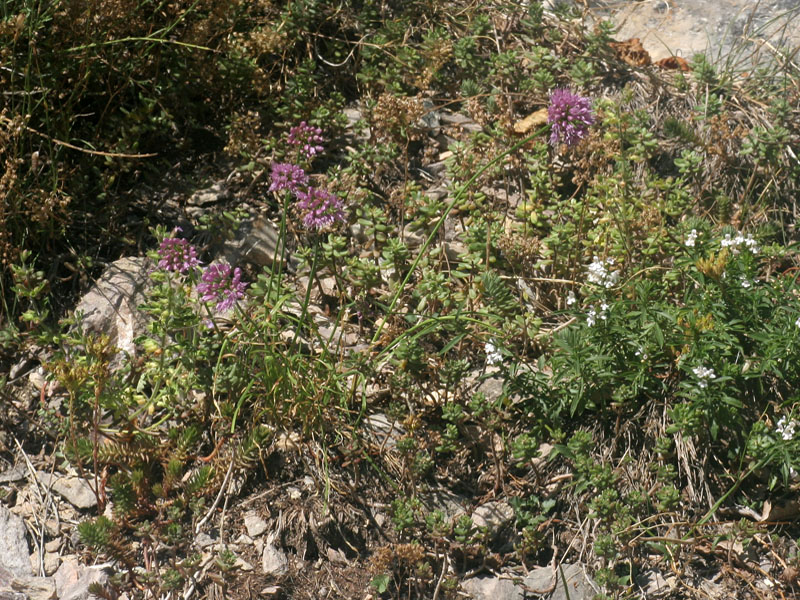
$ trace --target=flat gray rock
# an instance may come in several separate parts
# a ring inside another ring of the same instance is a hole
[[[83,332],[109,335],[112,343],[122,352],[134,356],[135,350],[134,340],[145,332],[146,316],[137,309],[145,300],[145,290],[149,280],[149,272],[153,264],[144,257],[127,257],[117,260],[109,265],[91,289],[82,297],[75,310],[76,315],[82,315],[78,324]]]
[[[262,217],[242,222],[236,235],[236,239],[226,242],[222,251],[223,258],[229,263],[234,265],[244,261],[260,267],[272,267],[277,260],[281,265],[288,264],[289,269],[294,270],[297,266],[297,259],[286,251],[285,246],[281,253],[277,252],[280,245],[280,231],[270,222]]]
[[[536,596],[548,600],[591,600],[597,592],[595,584],[585,573],[584,565],[577,564],[564,564],[557,568],[555,582],[553,570],[549,567],[542,567],[531,570],[525,578],[513,578],[506,576],[480,577],[466,580],[461,583],[462,590],[467,593],[472,600],[526,600]]]
[[[285,574],[288,570],[288,560],[285,553],[271,544],[267,544],[264,549],[262,556],[262,570],[265,575],[270,575],[278,577]]]
[[[26,529],[23,521],[19,516],[12,513],[4,505],[0,504],[0,566],[13,575],[19,577],[33,576],[33,572],[30,562],[30,555],[26,535]]]
[[[654,62],[675,55],[690,60],[694,54],[704,53],[712,59],[730,57],[739,70],[748,70],[753,62],[750,58],[753,53],[768,54],[768,48],[758,48],[765,42],[774,47],[794,47],[800,43],[800,9],[797,0],[773,0],[769,1],[741,0],[655,0],[644,2],[620,2],[616,0],[591,0],[587,3],[591,9],[590,22],[609,19],[620,29],[614,37],[621,41],[637,37]],[[547,0],[546,5],[569,3],[582,10],[584,0]]]
[[[268,526],[267,522],[262,518],[260,517],[256,511],[248,511],[244,516],[244,524],[247,531],[247,535],[251,538],[255,538],[261,535],[267,530]]]
[[[474,510],[471,517],[474,525],[480,528],[485,528],[493,535],[505,527],[511,524],[514,518],[514,509],[508,502],[502,501],[491,501],[480,506]]]
[[[37,475],[39,479],[45,486],[50,488],[75,507],[81,509],[86,509],[91,508],[97,505],[97,498],[90,485],[86,480],[73,476],[68,477],[52,475],[45,472],[39,472]]]
[[[0,567],[0,600],[56,600],[58,597],[54,580],[49,577],[16,576],[7,569]]]
[[[68,559],[63,562],[53,578],[56,586],[58,600],[88,600],[96,597],[89,593],[89,586],[95,583],[103,585],[107,582],[108,576],[103,569],[96,567],[87,567],[80,564],[75,559]]]

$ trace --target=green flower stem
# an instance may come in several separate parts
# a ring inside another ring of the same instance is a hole
[[[309,278],[302,306],[301,314],[293,335],[291,346],[294,346],[298,336],[299,332],[305,321],[310,300],[311,290],[316,274],[320,249],[319,239],[316,239],[314,247],[314,253],[311,266],[309,273]]]
[[[265,298],[268,300],[272,298],[273,284],[275,280],[276,276],[280,277],[282,270],[282,261],[284,258],[288,261],[289,257],[286,254],[286,236],[287,214],[290,194],[286,191],[283,195],[279,236],[272,262],[268,289]],[[280,289],[280,278],[278,281],[278,289]]]

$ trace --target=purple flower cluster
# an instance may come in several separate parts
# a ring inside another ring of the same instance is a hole
[[[159,257],[158,266],[162,269],[173,272],[184,273],[201,265],[197,257],[195,246],[190,245],[186,239],[172,237],[166,238],[160,244],[158,253]]]
[[[304,120],[298,125],[291,128],[288,135],[287,142],[291,145],[299,147],[300,152],[305,158],[310,159],[323,151],[323,146],[321,145],[324,140],[321,134],[321,128],[310,126]]]
[[[270,190],[274,192],[289,190],[297,199],[296,206],[301,216],[304,226],[308,228],[321,229],[345,220],[345,215],[342,202],[337,196],[325,190],[309,186],[309,178],[303,168],[293,163],[272,163]],[[299,147],[300,154],[310,159],[324,149],[320,144],[323,140],[321,129],[310,126],[303,120],[299,125],[291,128],[287,138],[287,143]]]
[[[287,190],[296,193],[301,186],[307,185],[308,181],[308,177],[304,170],[299,166],[291,163],[273,163],[271,173],[271,184],[268,191],[278,191]]]
[[[335,195],[322,189],[309,187],[305,192],[299,190],[296,194],[298,199],[296,206],[301,211],[304,225],[308,228],[322,229],[336,222],[343,222],[345,217],[341,200]]]
[[[216,302],[216,311],[223,312],[232,307],[236,301],[244,297],[244,291],[248,284],[241,281],[241,272],[239,268],[232,269],[230,265],[223,263],[211,265],[206,269],[201,278],[202,282],[197,285],[197,291],[201,296],[201,300],[205,302]]]
[[[569,146],[573,146],[588,135],[588,130],[595,120],[589,99],[572,93],[569,89],[560,88],[551,92],[550,103],[548,110],[548,122],[551,126],[550,144],[556,146],[562,142]]]

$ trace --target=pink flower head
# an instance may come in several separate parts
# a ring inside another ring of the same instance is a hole
[[[275,191],[288,190],[296,193],[300,186],[305,186],[308,182],[308,177],[304,170],[299,166],[291,163],[273,163],[271,173],[271,184],[268,191]]]
[[[158,267],[165,270],[175,272],[184,273],[200,265],[196,252],[195,247],[190,245],[186,239],[172,237],[166,238],[160,244],[158,252],[159,256]]]
[[[298,199],[296,206],[300,210],[305,227],[320,229],[331,225],[336,222],[343,222],[345,218],[342,202],[337,196],[325,190],[316,188],[309,188],[304,192],[298,191],[296,195]]]
[[[202,283],[197,284],[197,291],[201,296],[201,300],[205,302],[216,302],[216,311],[223,312],[232,307],[236,301],[244,297],[244,291],[248,284],[241,281],[241,272],[239,268],[232,269],[230,265],[223,263],[210,265],[201,276]]]
[[[323,146],[321,145],[324,140],[321,134],[322,130],[318,127],[314,127],[307,124],[306,121],[302,121],[299,125],[291,128],[288,135],[287,142],[291,145],[298,146],[301,154],[306,158],[310,159],[323,151]]]
[[[595,120],[589,99],[572,93],[569,89],[559,88],[551,92],[550,103],[548,110],[548,122],[551,126],[550,144],[556,146],[562,142],[569,146],[573,146],[588,135],[589,126],[593,124]]]

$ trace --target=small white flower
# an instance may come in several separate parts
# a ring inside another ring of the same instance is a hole
[[[643,348],[639,348],[635,353],[635,356],[640,357],[641,361],[645,361],[648,359],[648,355],[644,350]]]
[[[713,380],[717,378],[714,369],[701,366],[699,366],[692,369],[692,371],[698,379],[698,386],[702,389],[708,388],[708,382]]]
[[[749,280],[743,275],[739,277],[741,282],[741,287],[746,289],[751,288],[754,282]]]
[[[787,441],[793,439],[795,435],[798,422],[795,420],[788,421],[784,415],[778,422],[776,426],[776,432],[781,435],[782,439]]]
[[[725,237],[720,242],[721,247],[725,248],[729,246],[734,254],[739,254],[740,250],[739,247],[744,245],[749,252],[756,254],[759,250],[758,244],[751,234],[749,234],[745,237],[742,233],[738,232],[733,239],[730,234],[725,234]]]
[[[688,247],[695,247],[697,237],[700,235],[696,229],[692,229],[690,233],[687,237],[684,244]]]
[[[587,278],[590,283],[594,283],[605,287],[610,288],[617,284],[619,277],[619,271],[609,272],[608,267],[612,266],[616,263],[613,258],[609,258],[602,260],[595,256],[592,263],[587,267]]]
[[[494,365],[502,362],[502,356],[497,349],[495,345],[491,342],[486,342],[485,346],[486,360],[488,365]]]
[[[748,234],[747,238],[743,240],[749,251],[754,254],[758,253],[759,248],[757,243],[752,236],[753,235]]]
[[[575,304],[576,303],[576,299],[575,295],[573,291],[570,291],[567,296],[566,302],[567,306],[571,306]]]
[[[800,328],[800,317],[798,317],[795,322],[795,326],[799,328]]]
[[[599,311],[593,306],[588,310],[587,315],[587,326],[591,327],[595,325],[598,319],[607,320],[607,314],[606,312],[610,306],[604,302],[600,305],[600,309]]]

